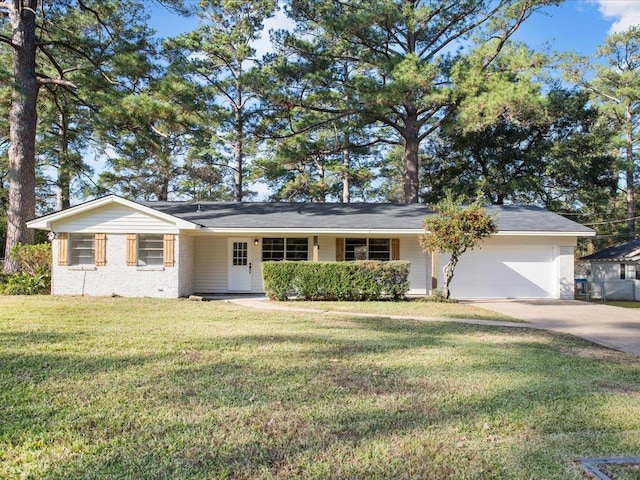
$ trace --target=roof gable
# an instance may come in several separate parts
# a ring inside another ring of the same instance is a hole
[[[140,231],[163,231],[199,228],[195,224],[159,211],[155,209],[113,195],[91,201],[26,222],[28,227],[49,230],[56,230],[74,232],[109,232],[136,233]]]

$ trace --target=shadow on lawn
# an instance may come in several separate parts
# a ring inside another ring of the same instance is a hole
[[[77,337],[79,334],[64,334],[56,332],[48,332],[38,331],[28,332],[22,331],[8,332],[0,332],[0,346],[4,344],[8,346],[20,346],[38,344],[46,344],[63,342]]]
[[[62,415],[54,415],[42,425],[42,418],[23,414],[31,407],[43,409],[48,400],[42,391],[20,392],[21,386],[37,387],[50,378],[88,379],[100,373],[114,373],[121,395],[135,387],[123,372],[150,362],[158,362],[157,374],[145,379],[145,392],[136,407],[163,414],[138,418],[128,431],[118,431],[108,417],[102,420],[112,433],[88,452],[52,462],[44,476],[54,479],[93,478],[405,478],[565,478],[576,469],[558,460],[568,458],[575,431],[605,436],[625,428],[640,429],[640,425],[609,425],[602,418],[603,379],[628,386],[635,393],[640,385],[640,361],[632,365],[612,355],[605,362],[577,354],[579,348],[601,349],[554,334],[468,325],[387,321],[346,318],[360,333],[335,335],[335,326],[316,323],[300,332],[271,333],[188,339],[169,354],[118,358],[54,355],[31,355],[17,359],[0,354],[0,364],[10,373],[9,388],[22,395],[0,425],[10,433],[22,428],[41,434],[64,428]],[[561,435],[553,448],[565,448],[561,455],[546,446],[532,448],[523,434]],[[601,455],[597,444],[582,443],[575,456]],[[25,367],[37,377],[34,384],[18,377]],[[542,465],[519,464],[525,451]],[[126,397],[114,407],[116,414],[127,410]],[[509,342],[491,344],[491,338],[507,335]],[[501,455],[490,451],[504,439]],[[502,467],[505,454],[512,463]],[[607,454],[629,454],[634,452],[616,451]]]
[[[86,382],[90,384],[99,376],[112,374],[117,378],[121,372],[165,359],[167,355],[142,355],[96,356],[86,353],[79,355],[71,353],[67,354],[41,353],[17,354],[5,349],[6,353],[0,353],[0,390],[0,438],[1,442],[18,443],[69,428],[67,417],[79,418],[80,410],[73,411],[74,407],[85,408],[105,394],[104,387],[93,390],[84,389],[75,397],[69,400],[74,405],[59,405],[57,395],[66,390],[71,391]],[[47,339],[56,344],[61,341],[75,339],[76,335],[45,334],[36,336],[40,344],[47,344]],[[14,347],[25,344],[32,335],[17,335],[11,335]]]

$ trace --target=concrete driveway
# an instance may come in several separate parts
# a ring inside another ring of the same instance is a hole
[[[570,334],[599,344],[614,349],[640,356],[640,309],[632,309],[579,301],[562,300],[477,300],[465,302],[479,307],[491,310],[524,320],[529,323],[530,327]]]
[[[523,320],[527,323],[470,319],[435,318],[398,315],[378,315],[382,317],[397,319],[413,319],[422,321],[453,322],[514,328],[531,328],[553,331],[573,335],[616,350],[640,356],[640,309],[631,309],[611,306],[604,304],[565,300],[466,300],[462,302],[501,313]],[[246,307],[262,309],[298,311],[322,314],[370,317],[372,314],[335,311],[328,311],[310,308],[297,308],[293,305],[268,302],[264,296],[230,296],[221,298]]]

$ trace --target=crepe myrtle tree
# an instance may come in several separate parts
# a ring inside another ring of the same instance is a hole
[[[426,233],[419,238],[421,245],[425,252],[441,252],[450,254],[450,259],[443,268],[443,294],[446,299],[450,299],[450,291],[449,287],[454,275],[455,268],[461,256],[468,250],[477,247],[483,239],[498,231],[493,218],[484,211],[478,199],[468,206],[461,207],[453,196],[449,195],[434,207],[438,214],[424,218],[423,225]]]

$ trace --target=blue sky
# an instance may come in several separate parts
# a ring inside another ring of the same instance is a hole
[[[566,0],[558,7],[548,7],[527,20],[517,33],[516,38],[525,42],[533,48],[542,48],[548,43],[555,51],[573,51],[585,55],[590,55],[603,43],[606,36],[611,33],[624,30],[631,25],[640,24],[640,0]],[[155,5],[152,10],[151,25],[160,37],[176,35],[194,28],[197,24],[196,19],[186,19],[170,13],[162,7]],[[266,29],[286,27],[288,23],[282,14],[267,23]],[[268,50],[268,35],[264,35],[264,40],[258,47],[260,54]],[[186,0],[195,4],[197,0]]]

